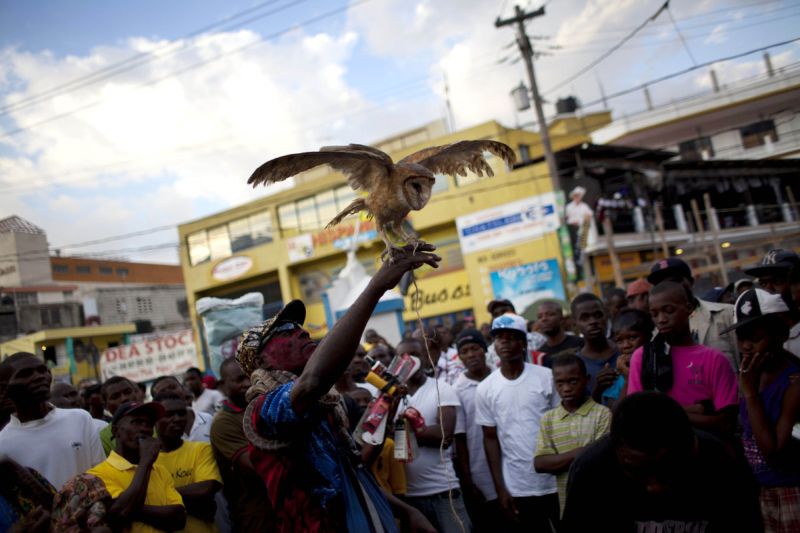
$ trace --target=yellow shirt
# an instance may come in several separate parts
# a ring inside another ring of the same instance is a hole
[[[137,467],[112,450],[107,460],[86,472],[101,479],[112,498],[117,499],[131,484]],[[183,505],[182,498],[176,490],[169,472],[161,466],[154,464],[150,475],[144,504],[154,506]],[[161,531],[143,522],[135,522],[125,531],[132,533],[156,533]]]
[[[222,483],[221,477],[210,444],[203,442],[195,442],[186,441],[177,449],[170,452],[160,452],[155,464],[165,469],[171,475],[176,488],[200,482],[212,480]],[[205,522],[194,516],[187,515],[186,527],[183,531],[190,533],[215,533],[217,529],[213,522]]]
[[[407,490],[405,468],[404,464],[394,458],[394,442],[392,438],[387,437],[380,454],[372,466],[372,472],[381,488],[387,493],[397,495],[405,495]]]

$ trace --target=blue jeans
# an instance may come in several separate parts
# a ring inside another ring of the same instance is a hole
[[[404,501],[419,510],[431,523],[439,533],[462,533],[462,531],[471,532],[472,526],[459,489],[453,489],[452,494],[452,509],[451,507],[448,492],[444,492],[427,496],[405,497]],[[459,519],[463,525],[463,530],[458,521]],[[455,517],[452,510],[455,510]]]

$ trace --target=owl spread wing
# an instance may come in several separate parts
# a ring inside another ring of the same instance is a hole
[[[269,161],[257,168],[248,180],[248,184],[257,185],[281,181],[287,178],[320,165],[326,164],[346,175],[351,186],[355,189],[362,187],[370,191],[375,180],[387,176],[391,167],[391,161],[385,153],[383,156],[364,150],[329,151],[335,148],[347,148],[345,147],[328,147],[328,151],[310,152],[286,155]],[[385,159],[389,161],[388,166]]]
[[[434,174],[466,175],[467,169],[481,176],[493,176],[493,171],[482,154],[487,151],[504,159],[507,165],[512,166],[516,159],[515,152],[507,145],[498,141],[483,140],[471,141],[467,140],[443,146],[428,148],[407,156],[402,162],[413,162],[421,165],[431,170]]]

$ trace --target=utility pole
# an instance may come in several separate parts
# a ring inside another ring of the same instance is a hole
[[[526,32],[524,21],[546,14],[544,6],[533,12],[527,13],[517,5],[515,9],[515,16],[504,20],[497,18],[494,25],[498,28],[509,25],[516,24],[517,28],[517,42],[522,56],[525,62],[537,118],[544,155],[550,176],[553,189],[556,194],[561,190],[560,181],[555,158],[551,146],[548,128],[542,107],[542,103],[534,71],[533,60],[534,53],[532,44]]]

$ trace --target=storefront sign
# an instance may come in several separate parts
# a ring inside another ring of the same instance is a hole
[[[540,300],[547,299],[566,300],[565,292],[558,261],[554,259],[548,259],[543,261],[539,261],[497,270],[490,273],[490,278],[493,294],[496,299],[509,299],[520,314],[525,315],[529,307]]]
[[[416,319],[418,311],[422,318],[452,313],[473,307],[473,303],[468,276],[465,270],[460,270],[455,272],[425,278],[417,281],[417,287],[411,286],[405,300],[405,310],[403,318],[407,321]]]
[[[295,262],[304,260],[312,257],[314,250],[313,240],[311,234],[305,234],[287,239],[287,250],[289,262]]]
[[[172,375],[181,373],[190,367],[197,366],[197,352],[191,329],[186,329],[180,331],[155,335],[151,335],[126,345],[119,346],[105,350],[100,357],[100,365],[103,381],[113,376],[122,376],[137,382],[148,381],[162,375]]]
[[[253,261],[250,257],[244,256],[233,256],[218,263],[212,270],[212,276],[215,280],[224,281],[235,279],[245,274],[253,266]]]
[[[465,254],[503,246],[540,237],[547,233],[556,231],[559,226],[559,219],[556,207],[556,197],[552,192],[505,204],[457,218],[456,222],[462,250]]]

